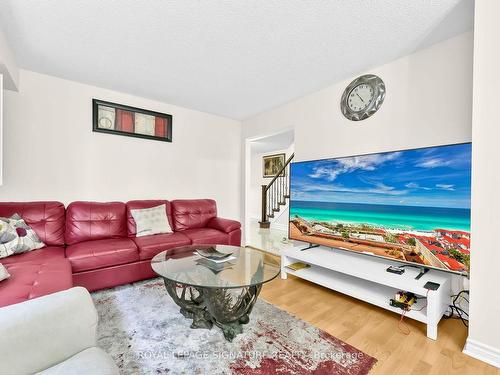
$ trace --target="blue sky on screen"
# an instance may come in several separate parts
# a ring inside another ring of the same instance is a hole
[[[306,162],[293,163],[291,173],[292,200],[335,202],[435,207],[470,208],[471,172],[471,143],[411,150]]]

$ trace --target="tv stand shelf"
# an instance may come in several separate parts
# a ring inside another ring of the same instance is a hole
[[[451,275],[435,270],[431,270],[422,276],[418,281],[414,278],[420,273],[420,269],[407,267],[402,275],[392,274],[385,270],[395,263],[388,260],[321,246],[302,251],[300,247],[295,247],[283,252],[281,264],[281,278],[286,279],[288,274],[293,275],[399,314],[403,311],[389,304],[390,300],[398,290],[411,292],[420,297],[428,297],[420,299],[412,306],[412,310],[406,313],[405,317],[419,321],[427,325],[427,337],[437,340],[437,325],[448,307],[451,293]],[[309,264],[311,267],[295,271],[285,267],[298,261]],[[423,287],[428,280],[441,285],[436,291],[428,291]]]

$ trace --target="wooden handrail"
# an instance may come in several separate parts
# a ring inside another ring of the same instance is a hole
[[[294,157],[294,153],[292,153],[292,154],[287,160],[284,165],[280,170],[274,177],[266,187],[266,193],[267,191],[275,181],[285,170],[290,163],[291,161]]]
[[[279,211],[279,206],[284,204],[284,203],[289,196],[289,182],[283,179],[288,177],[285,172],[288,166],[294,157],[293,153],[286,161],[284,165],[267,185],[262,185],[262,196],[261,219],[260,224],[262,228],[268,228],[270,224],[268,220],[269,215],[274,214],[274,211]],[[280,182],[275,187],[275,183],[281,176]],[[273,194],[270,198],[270,203],[268,200],[268,191],[269,195]],[[269,192],[270,189],[274,189],[273,190]]]

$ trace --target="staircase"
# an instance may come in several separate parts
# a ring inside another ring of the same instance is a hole
[[[290,197],[290,188],[289,183],[290,169],[289,165],[294,157],[293,153],[285,163],[281,170],[275,175],[268,185],[262,185],[262,203],[261,222],[259,220],[260,228],[270,228],[270,219],[274,218],[276,214],[280,212],[282,206],[286,205],[287,201]]]

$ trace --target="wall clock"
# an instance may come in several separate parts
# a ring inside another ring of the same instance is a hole
[[[381,78],[375,75],[370,74],[359,77],[352,81],[345,89],[341,99],[341,109],[344,116],[348,119],[354,121],[358,121],[366,119],[376,113],[383,103],[385,96],[385,85]]]

